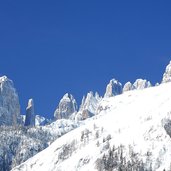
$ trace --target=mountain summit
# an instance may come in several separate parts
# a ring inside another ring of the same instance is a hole
[[[74,99],[73,95],[66,93],[60,101],[58,106],[54,113],[54,118],[57,119],[69,119],[70,116],[77,111],[77,104],[75,98]]]
[[[121,94],[122,92],[122,85],[118,80],[114,79],[110,80],[110,81],[108,85],[107,84],[106,91],[104,97],[110,97]]]

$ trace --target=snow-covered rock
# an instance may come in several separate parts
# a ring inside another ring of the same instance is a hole
[[[164,170],[169,171],[171,163],[170,159],[171,157],[171,82],[147,89],[143,89],[142,91],[130,91],[121,95],[101,100],[100,105],[102,108],[101,112],[97,115],[84,121],[84,125],[66,134],[57,140],[44,150],[20,165],[14,168],[12,171],[35,171],[39,170],[44,171],[51,171],[55,170],[64,171],[82,171],[105,170],[122,170],[145,171],[143,170],[152,171],[162,171]]]
[[[170,82],[171,80],[171,60],[170,62],[166,67],[165,71],[163,75],[162,83]]]
[[[50,122],[51,121],[46,118],[40,115],[36,115],[35,118],[35,126],[43,126],[50,123]]]
[[[91,113],[95,113],[97,108],[98,103],[101,99],[98,93],[96,91],[95,96],[91,90],[89,93],[87,93],[86,99],[83,95],[82,105],[81,103],[80,110],[78,111],[84,111],[82,110],[88,109]]]
[[[160,84],[158,82],[154,85],[156,86],[159,86]]]
[[[77,112],[77,105],[76,101],[72,95],[67,93],[66,93],[60,101],[58,106],[54,113],[54,118],[57,119],[68,119],[73,113]]]
[[[134,85],[135,89],[140,90],[151,87],[153,85],[150,83],[151,82],[144,79],[138,79],[134,82],[133,87]]]
[[[83,120],[88,118],[94,116],[97,112],[98,105],[102,98],[101,98],[97,92],[96,91],[95,96],[91,90],[89,93],[87,93],[86,99],[85,96],[83,96],[81,106],[80,104],[80,108],[78,112],[79,113],[76,113],[75,119],[78,120]]]
[[[108,85],[107,84],[106,91],[104,97],[110,97],[121,94],[122,92],[122,84],[118,81],[114,79],[110,80],[110,81]]]
[[[43,126],[50,123],[51,121],[48,119],[40,115],[35,115],[35,126]],[[20,119],[21,117],[20,122],[21,120],[20,125],[24,126],[25,125],[26,115],[20,115]]]
[[[131,82],[127,82],[124,86],[123,88],[123,92],[125,92],[137,89],[138,90],[140,90],[151,87],[153,85],[150,83],[151,82],[144,79],[138,79],[132,84]]]
[[[5,76],[1,77],[0,78],[0,125],[17,125],[20,113],[20,107],[18,95],[14,86],[13,82]]]
[[[34,108],[34,104],[33,99],[29,99],[27,108],[26,109],[26,113],[25,126],[35,126],[35,117]]]
[[[130,82],[128,82],[124,85],[123,90],[123,92],[130,91],[135,89],[134,85]]]

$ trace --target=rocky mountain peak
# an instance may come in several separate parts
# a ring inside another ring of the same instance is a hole
[[[68,119],[73,113],[77,112],[77,104],[75,98],[74,99],[73,95],[66,93],[60,101],[58,106],[54,113],[55,120],[56,119],[61,119],[63,118]]]
[[[110,80],[110,81],[108,85],[107,84],[106,91],[104,97],[110,97],[121,94],[122,92],[122,85],[118,80],[114,79]]]
[[[123,92],[130,91],[136,88],[134,86],[131,82],[127,82],[124,86],[123,88]]]
[[[8,79],[7,76],[4,76],[0,77],[0,125],[16,125],[18,123],[18,119],[20,114],[20,107],[18,95],[15,88],[14,89],[14,85],[12,81],[13,80]]]
[[[98,107],[99,101],[100,103],[101,98],[97,92],[96,91],[95,96],[91,90],[89,93],[88,92],[86,98],[84,95],[82,101],[82,102],[80,106],[79,113],[78,111],[77,117],[80,119],[78,120],[86,119],[93,116],[94,114],[95,116]]]

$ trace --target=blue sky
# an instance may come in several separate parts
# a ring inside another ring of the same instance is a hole
[[[34,98],[36,113],[49,117],[52,117],[54,111],[61,97],[67,92],[72,93],[79,104],[83,95],[90,91],[97,91],[103,96],[105,88],[110,79],[115,78],[124,84],[128,80],[133,81],[138,78],[145,78],[149,80],[153,83],[160,81],[166,65],[171,59],[171,1],[101,1],[102,0],[94,1],[38,1],[25,1],[21,0],[13,1],[5,0],[7,1],[0,1],[0,75],[6,75],[13,80],[16,88],[18,92],[23,114],[29,97]]]

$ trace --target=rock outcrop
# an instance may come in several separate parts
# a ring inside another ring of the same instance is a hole
[[[153,85],[150,83],[151,82],[144,79],[138,79],[134,82],[133,87],[134,85],[135,89],[139,90],[151,87]]]
[[[25,126],[35,126],[35,117],[34,108],[34,104],[33,99],[29,99],[27,108],[26,109],[26,113]]]
[[[1,77],[0,78],[0,125],[14,125],[18,124],[18,120],[20,115],[20,107],[18,95],[14,86],[13,82],[5,76]]]
[[[170,62],[166,67],[164,74],[163,73],[162,83],[170,82],[171,80],[171,60]]]
[[[82,102],[80,106],[79,112],[77,114],[76,119],[78,120],[82,120],[86,119],[95,115],[97,111],[98,105],[101,99],[102,99],[96,91],[95,96],[91,90],[89,93],[87,93],[86,99],[84,95],[82,101]]]
[[[106,91],[104,97],[110,97],[121,94],[122,92],[122,84],[118,81],[114,79],[110,80],[110,81],[108,85],[107,84]]]
[[[134,85],[130,82],[128,82],[124,85],[123,90],[123,92],[130,91],[135,89]]]
[[[127,82],[124,86],[123,88],[123,92],[130,91],[136,89],[137,90],[141,90],[152,86],[152,84],[148,81],[144,79],[138,79],[132,84],[131,82]]]
[[[77,112],[77,105],[76,101],[72,95],[67,93],[66,93],[60,101],[58,106],[54,113],[54,118],[57,119],[69,119],[69,118],[73,113]]]

